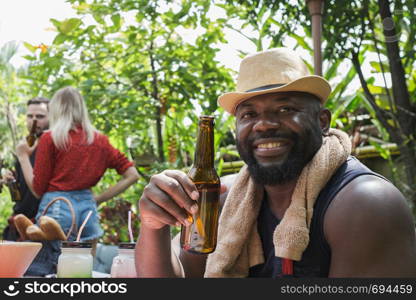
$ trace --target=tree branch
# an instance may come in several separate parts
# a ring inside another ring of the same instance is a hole
[[[385,87],[385,90],[388,98],[389,104],[393,112],[396,111],[396,107],[395,107],[389,90],[387,86],[387,84],[384,67],[382,62],[381,59],[380,51],[378,46],[378,42],[376,36],[373,20],[371,19],[369,11],[367,11],[367,18],[369,22],[369,25],[371,29],[373,38],[374,46],[376,50],[379,62],[382,75]]]
[[[376,103],[374,96],[372,94],[369,89],[366,81],[364,77],[358,56],[358,53],[353,53],[352,56],[352,62],[357,72],[362,87],[364,91],[364,94],[366,98],[367,99],[374,110],[377,118],[379,120],[389,133],[395,142],[397,143],[400,135],[398,135],[390,125],[387,120],[385,116],[386,112],[379,107]]]
[[[389,61],[394,99],[397,106],[401,106],[404,110],[413,111],[407,86],[405,74],[400,55],[400,50],[398,45],[398,41],[396,37],[396,30],[394,26],[390,27],[383,27],[383,33],[385,37],[386,43],[387,56]],[[411,118],[410,118],[400,110],[397,113],[399,122],[404,135],[408,136],[414,133],[414,129],[416,122]],[[378,0],[379,8],[379,13],[382,20],[386,20],[390,19],[393,21],[388,0]]]
[[[165,160],[163,148],[162,126],[161,113],[161,108],[158,104],[158,106],[156,106],[156,124],[157,136],[158,152],[159,160],[162,162],[166,161]],[[154,45],[152,40],[150,44],[149,53],[150,63],[152,71],[152,84],[153,88],[152,95],[153,99],[154,99],[160,102],[159,95],[158,86],[157,71],[156,73],[155,60],[153,54],[153,49]]]

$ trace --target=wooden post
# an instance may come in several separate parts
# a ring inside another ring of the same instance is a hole
[[[322,24],[322,17],[324,4],[324,0],[306,0],[311,17],[312,25],[312,36],[313,40],[314,58],[314,74],[322,76],[322,59],[321,46]]]

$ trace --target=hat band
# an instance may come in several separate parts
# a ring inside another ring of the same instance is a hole
[[[265,90],[279,87],[286,85],[284,84],[270,84],[272,85],[267,85],[263,86],[248,90],[245,91],[246,93],[251,92],[253,92]]]

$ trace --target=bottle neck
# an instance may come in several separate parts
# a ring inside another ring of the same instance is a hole
[[[200,120],[197,140],[195,153],[194,158],[194,167],[199,168],[214,168],[214,125],[213,120],[206,120],[202,119],[204,120]]]
[[[36,136],[37,120],[34,120],[31,128],[29,134],[29,136],[33,137],[37,137]]]

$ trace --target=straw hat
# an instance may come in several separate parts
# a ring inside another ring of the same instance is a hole
[[[220,106],[233,115],[238,104],[254,96],[268,93],[281,92],[304,92],[312,94],[318,97],[322,104],[326,101],[331,91],[329,83],[322,77],[310,74],[305,64],[295,51],[285,48],[275,48],[250,55],[244,58],[241,63],[237,80],[237,91],[225,93],[218,98],[218,102]]]

